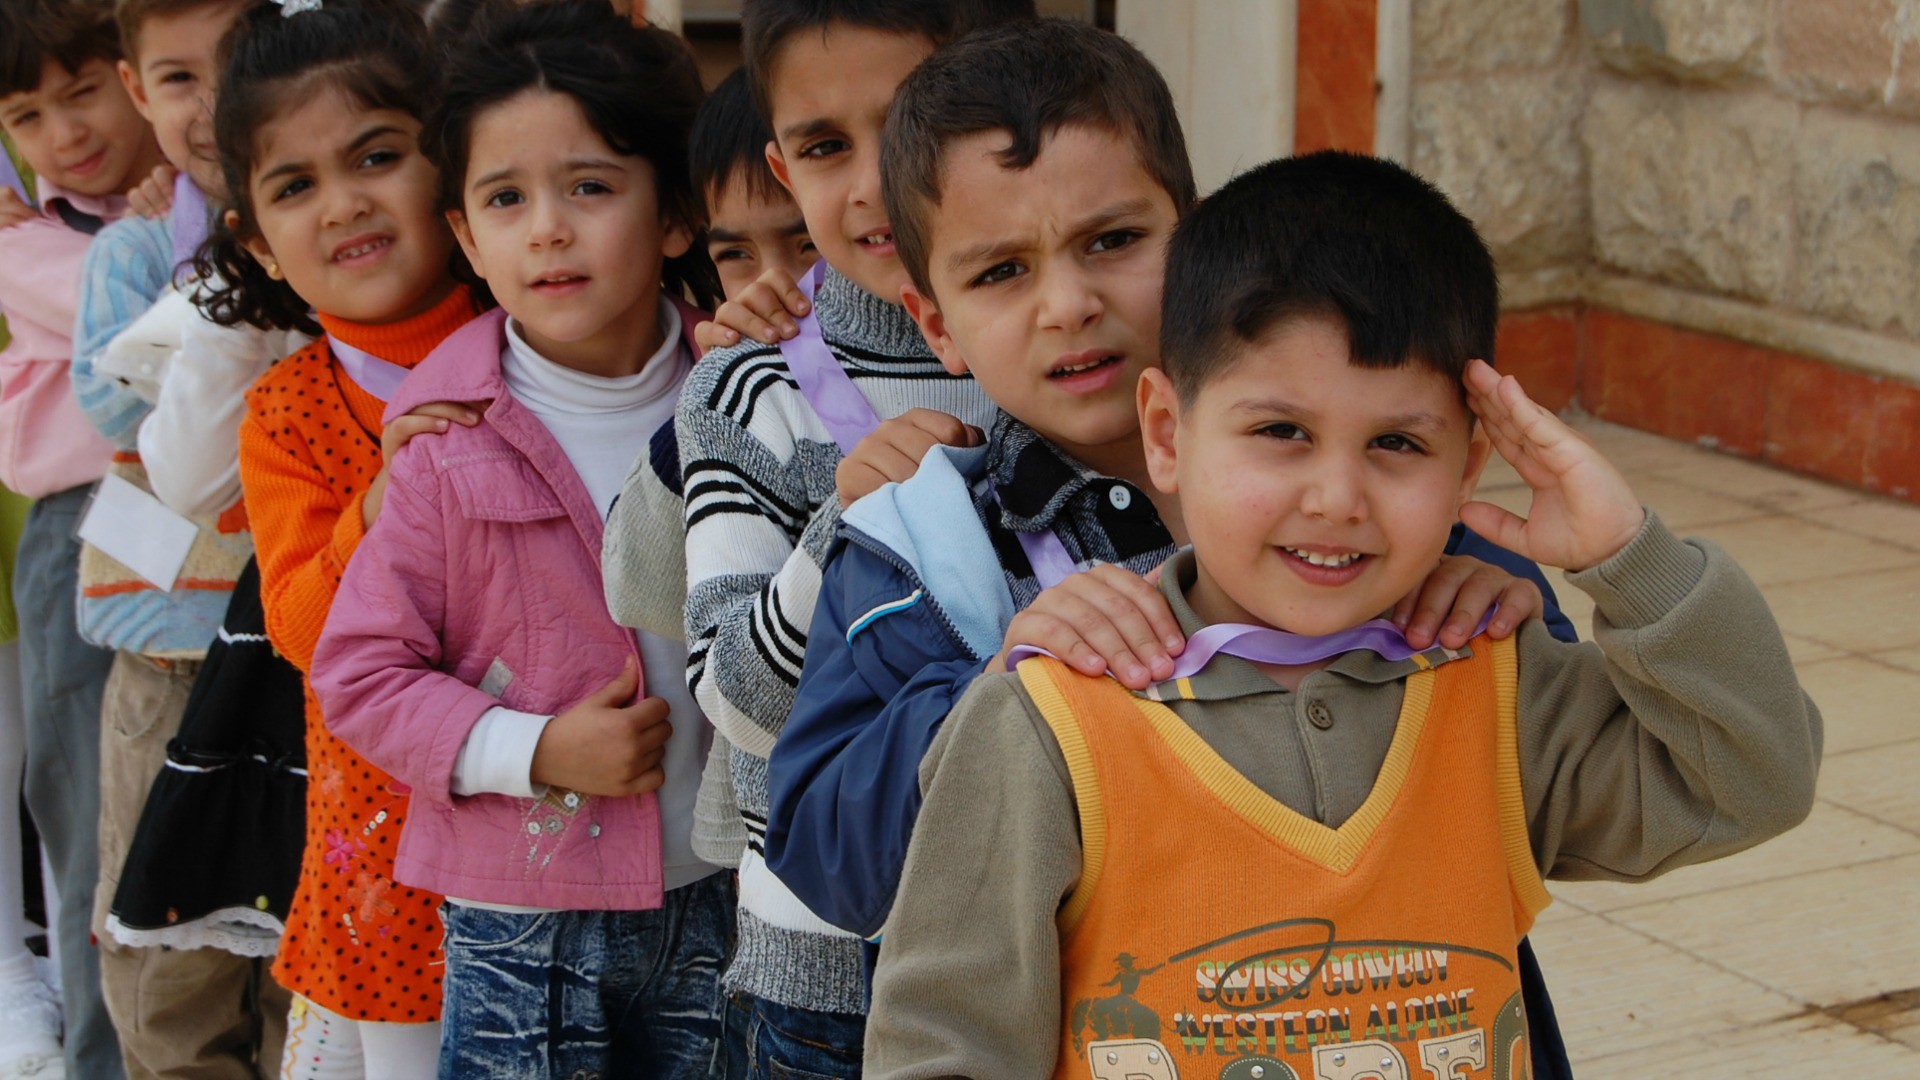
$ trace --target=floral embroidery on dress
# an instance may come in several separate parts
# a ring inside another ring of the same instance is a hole
[[[338,829],[328,829],[325,834],[325,842],[326,848],[323,859],[326,864],[332,866],[341,874],[345,874],[356,857],[368,850],[368,845]]]

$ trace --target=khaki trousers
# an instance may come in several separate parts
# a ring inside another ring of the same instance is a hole
[[[291,996],[267,975],[272,958],[247,958],[214,948],[181,950],[123,945],[106,932],[105,923],[125,860],[155,776],[164,767],[167,744],[177,733],[200,663],[196,661],[157,661],[136,654],[117,652],[106,685],[101,721],[100,873],[92,924],[99,943],[103,995],[119,1037],[128,1080],[191,1076],[200,1080],[247,1080],[276,1076]]]

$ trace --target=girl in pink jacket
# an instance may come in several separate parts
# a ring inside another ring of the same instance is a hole
[[[693,806],[712,731],[684,688],[685,645],[618,627],[606,610],[599,559],[609,503],[656,430],[671,422],[680,384],[694,359],[691,328],[702,316],[675,293],[711,300],[718,279],[694,242],[700,214],[686,163],[686,136],[702,93],[692,57],[675,36],[630,25],[601,0],[567,0],[503,13],[464,43],[424,138],[440,167],[449,219],[464,251],[501,306],[445,339],[389,400],[387,422],[429,403],[470,402],[481,420],[413,440],[392,459],[383,512],[348,567],[313,665],[313,683],[332,731],[412,789],[413,809],[400,840],[396,878],[448,896],[441,1077],[703,1076],[720,1039],[718,976],[733,919],[730,877],[692,853]]]

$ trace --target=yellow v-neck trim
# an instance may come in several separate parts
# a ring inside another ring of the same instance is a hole
[[[1174,712],[1157,702],[1130,697],[1177,757],[1204,787],[1250,824],[1302,856],[1339,874],[1350,870],[1395,802],[1406,780],[1435,695],[1435,672],[1431,668],[1408,676],[1394,737],[1373,787],[1360,808],[1336,830],[1294,810],[1264,792],[1228,763]]]
[[[1065,665],[1050,658],[1036,658],[1017,666],[1022,684],[1055,735],[1073,785],[1080,827],[1083,868],[1078,882],[1056,917],[1058,928],[1064,934],[1075,926],[1090,904],[1105,861],[1107,824],[1100,782],[1079,717],[1067,702],[1057,679],[1073,675]]]

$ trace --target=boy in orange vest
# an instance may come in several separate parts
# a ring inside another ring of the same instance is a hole
[[[1179,499],[1193,547],[1168,561],[1157,585],[1190,641],[1174,676],[1139,692],[1015,649],[1014,672],[975,680],[921,765],[926,794],[880,952],[867,1044],[869,1076],[1277,1079],[1521,1076],[1529,1056],[1515,949],[1548,899],[1544,877],[1640,879],[1749,847],[1794,825],[1810,810],[1822,731],[1760,592],[1721,549],[1673,536],[1602,456],[1490,366],[1499,295],[1491,258],[1470,224],[1434,188],[1389,162],[1325,152],[1253,169],[1206,200],[1176,229],[1166,268],[1159,369],[1143,373],[1138,398],[1151,482]],[[1456,521],[1537,562],[1562,567],[1595,599],[1595,643],[1564,644],[1530,621],[1512,639],[1416,650],[1382,615],[1432,570]],[[1529,519],[1470,499],[1483,464],[1497,450],[1534,490]]]

